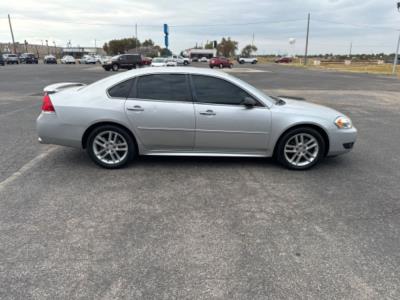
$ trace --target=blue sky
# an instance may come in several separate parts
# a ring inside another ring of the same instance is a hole
[[[135,36],[135,24],[138,24],[138,39],[152,38],[158,45],[163,43],[162,23],[170,23],[170,48],[177,53],[196,44],[203,44],[210,40],[219,40],[224,36],[229,36],[239,42],[239,49],[252,42],[253,33],[260,54],[267,54],[303,53],[304,49],[307,13],[311,12],[310,53],[348,53],[351,41],[353,45],[353,53],[363,53],[394,52],[400,23],[400,13],[396,8],[397,0],[271,0],[255,1],[233,0],[205,1],[181,0],[169,1],[153,0],[142,1],[130,0],[96,0],[74,1],[47,0],[37,1],[20,0],[16,2],[0,1],[0,42],[11,42],[6,13],[11,13],[16,41],[22,42],[26,39],[29,43],[39,43],[43,40],[55,41],[57,45],[65,46],[69,39],[73,45],[93,46],[95,42],[100,45],[113,38],[121,38]],[[290,46],[288,42],[289,38],[296,38],[295,46]]]

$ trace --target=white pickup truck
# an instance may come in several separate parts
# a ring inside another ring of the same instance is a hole
[[[239,57],[238,60],[239,63],[242,64],[247,63],[256,64],[258,61],[256,57]]]
[[[186,65],[190,64],[190,59],[185,57],[174,55],[171,56],[166,59],[171,60],[177,62],[178,65]]]

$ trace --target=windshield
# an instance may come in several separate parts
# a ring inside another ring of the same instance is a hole
[[[155,58],[154,57],[153,62],[157,63],[161,63],[166,61],[165,60],[164,58]]]

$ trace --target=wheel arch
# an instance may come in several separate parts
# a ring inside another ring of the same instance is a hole
[[[94,129],[100,126],[111,125],[116,126],[123,129],[127,131],[133,141],[135,146],[135,150],[138,151],[138,144],[137,140],[135,136],[130,129],[123,125],[119,123],[111,121],[102,121],[93,124],[86,129],[82,137],[81,142],[82,149],[86,149],[87,145],[87,141],[90,134]]]
[[[288,128],[283,132],[281,133],[274,146],[273,154],[274,158],[276,154],[276,150],[279,143],[285,134],[290,131],[299,128],[311,128],[319,132],[323,138],[325,143],[325,151],[324,156],[326,156],[329,152],[330,147],[330,143],[328,134],[324,128],[315,124],[309,123],[305,123],[301,124],[296,124]]]

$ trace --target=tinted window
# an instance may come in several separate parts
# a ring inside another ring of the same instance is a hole
[[[131,88],[133,84],[134,79],[130,79],[130,80],[125,81],[114,86],[108,90],[110,97],[117,98],[127,98],[129,94]]]
[[[249,97],[253,98],[246,92],[237,86],[222,79],[206,76],[196,75],[192,75],[196,96],[197,102],[206,103],[222,104],[239,105],[242,103],[245,97]]]
[[[173,101],[191,101],[191,98],[186,78],[186,75],[180,74],[157,74],[153,75],[142,76],[138,79],[137,86],[137,93],[136,97],[142,99],[168,100]]]

